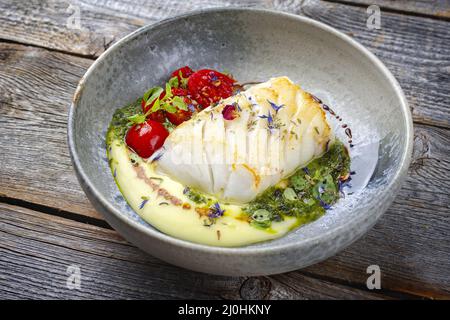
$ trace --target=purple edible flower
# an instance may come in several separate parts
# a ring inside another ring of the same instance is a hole
[[[226,210],[222,210],[218,202],[216,202],[210,209],[211,213],[208,216],[211,218],[217,218],[223,216],[223,215],[225,211]]]
[[[152,162],[157,161],[163,156],[163,153],[158,154],[154,159],[153,157]]]
[[[304,167],[303,170],[307,175],[310,175],[310,173],[307,167]]]
[[[316,198],[319,200],[321,206],[326,210],[331,209],[331,206],[323,201],[320,197]]]
[[[193,104],[188,104],[188,108],[190,112],[191,111],[193,114],[196,110]]]
[[[161,150],[157,152],[159,153],[151,160],[152,164],[154,161],[157,161],[163,156],[165,148],[163,145],[162,149],[158,149]]]
[[[187,194],[190,190],[190,188],[189,187],[185,187],[183,191],[183,194]]]
[[[283,105],[277,105],[269,100],[267,100],[271,106],[275,111],[277,114],[279,110],[285,106]]]
[[[352,179],[350,176],[349,178],[345,180],[340,180],[339,178],[338,183],[338,188],[339,192],[341,192],[342,193],[344,188],[346,187],[350,188],[352,187],[350,183],[350,182]]]
[[[148,201],[148,199],[144,199],[139,206],[139,209],[142,209]]]
[[[268,123],[268,128],[271,129],[273,128],[273,118],[270,112],[271,111],[268,111],[268,115],[266,115],[258,116],[258,117],[263,119],[267,119]]]
[[[210,72],[209,74],[210,80],[215,81],[219,80],[218,79],[218,78],[214,72]]]

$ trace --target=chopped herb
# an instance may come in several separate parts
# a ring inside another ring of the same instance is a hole
[[[253,131],[251,130],[255,129],[256,123],[257,125],[257,120],[252,120],[248,122],[247,125],[247,130],[249,131]]]
[[[146,103],[145,102],[145,107],[151,104],[154,100],[158,98],[164,90],[160,87],[158,86],[150,89],[146,92],[144,93],[143,98],[143,99]]]
[[[203,203],[207,203],[207,198],[204,196],[199,192],[188,187],[186,187],[183,192],[187,197],[189,199],[194,202],[198,204]]]
[[[278,184],[269,188],[243,208],[243,213],[249,217],[251,225],[257,228],[266,229],[270,227],[272,222],[277,221],[281,221],[286,217],[296,217],[300,225],[317,219],[337,201],[341,195],[341,191],[344,186],[348,186],[350,160],[347,149],[341,142],[336,141],[323,156],[310,162],[307,167],[299,169],[287,179],[287,185]],[[270,214],[270,219],[263,219],[260,214],[262,211],[266,216]]]
[[[285,189],[283,193],[284,198],[287,200],[293,201],[298,199],[298,197],[293,188],[288,187],[288,188]]]
[[[187,88],[188,80],[188,78],[183,77],[183,75],[180,69],[178,77],[180,78],[180,82],[179,85],[183,88]]]
[[[212,219],[208,217],[203,220],[203,225],[207,227],[208,227],[212,226],[215,222],[214,219]]]
[[[108,130],[107,139],[107,144],[111,145],[113,140],[119,141],[123,141],[125,135],[129,128],[133,124],[127,119],[137,113],[141,110],[141,97],[134,102],[127,106],[123,108],[116,110],[114,114]]]
[[[172,101],[173,105],[177,108],[186,111],[188,110],[188,107],[183,98],[179,96],[175,96]]]
[[[169,82],[169,85],[173,88],[178,88],[179,86],[179,84],[178,77],[174,76],[175,77],[170,78],[168,84]]]
[[[171,88],[172,88],[169,82],[167,82],[165,86],[165,94],[164,98],[167,99],[171,98],[173,96]]]
[[[139,113],[128,117],[126,118],[133,124],[139,124],[144,122],[146,118],[147,117],[143,114]]]

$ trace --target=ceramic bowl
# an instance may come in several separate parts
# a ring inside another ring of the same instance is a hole
[[[348,36],[322,23],[300,16],[264,10],[227,8],[193,12],[141,28],[116,43],[97,59],[80,81],[70,109],[68,129],[68,140],[73,163],[81,185],[94,207],[103,214],[108,223],[129,241],[150,254],[175,265],[203,272],[226,275],[264,275],[286,272],[313,264],[332,256],[367,232],[390,205],[407,173],[412,147],[412,121],[407,102],[399,85],[387,68],[370,52]],[[183,241],[160,232],[145,222],[128,207],[115,184],[108,167],[105,150],[105,134],[114,110],[134,100],[149,88],[166,80],[169,72],[185,65],[198,68],[228,69],[239,81],[266,80],[273,76],[286,75],[310,92],[320,97],[338,113],[352,129],[355,147],[351,154],[354,161],[367,155],[363,146],[376,144],[377,152],[371,153],[370,160],[376,165],[365,187],[340,200],[336,206],[315,222],[303,226],[277,240],[236,248],[214,247]]]

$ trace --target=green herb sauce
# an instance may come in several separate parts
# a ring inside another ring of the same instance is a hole
[[[327,208],[337,202],[341,194],[340,186],[342,182],[349,177],[350,159],[347,148],[340,141],[336,141],[323,156],[310,162],[306,167],[298,169],[288,178],[274,186],[269,188],[250,202],[242,207],[242,214],[247,217],[252,226],[270,232],[272,222],[282,221],[288,216],[297,218],[297,224],[292,228],[314,221],[324,214]],[[128,118],[141,112],[141,97],[134,102],[116,111],[113,116],[107,135],[107,144],[110,145],[114,141],[124,141],[124,137],[132,124]],[[186,188],[185,196],[198,205],[210,205],[212,200],[206,195],[192,188]],[[169,131],[173,130],[173,124],[164,124]]]
[[[250,223],[255,227],[265,229],[270,228],[273,221],[281,221],[287,216],[296,217],[299,225],[314,221],[324,214],[326,209],[331,205],[337,202],[341,193],[340,186],[342,181],[348,177],[350,168],[350,158],[346,147],[337,140],[323,156],[311,162],[304,168],[299,169],[285,181],[267,189],[260,195],[252,201],[243,207],[243,212],[250,217]]]
[[[191,188],[186,188],[184,192],[185,196],[189,199],[195,203],[199,204],[203,204],[208,202],[211,199],[209,199],[201,193],[198,191]]]
[[[142,108],[141,106],[142,96],[132,103],[124,107],[120,108],[115,111],[108,129],[107,136],[107,143],[110,144],[114,140],[120,141],[124,141],[124,138],[128,130],[133,124],[133,122],[129,120],[134,116],[142,116]],[[175,126],[166,119],[166,120],[163,124],[170,133],[173,130]]]

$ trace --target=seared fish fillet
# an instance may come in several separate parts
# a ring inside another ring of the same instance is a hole
[[[156,169],[188,186],[193,187],[227,202],[244,203],[250,201],[267,188],[275,184],[326,151],[327,145],[333,142],[333,137],[324,112],[318,103],[306,92],[286,77],[278,77],[254,86],[236,95],[223,100],[215,106],[210,106],[176,128],[165,141],[164,145],[156,154]],[[234,110],[234,117],[229,117],[229,109]]]

